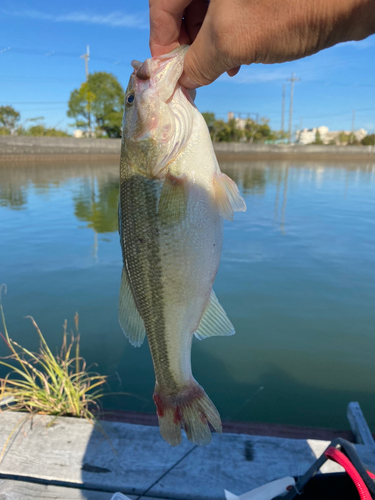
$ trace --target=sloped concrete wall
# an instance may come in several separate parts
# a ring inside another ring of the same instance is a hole
[[[119,154],[121,146],[121,139],[80,139],[61,137],[33,137],[11,136],[0,136],[0,155],[25,155],[62,154],[66,155],[73,154]],[[280,155],[308,155],[312,157],[322,155],[331,156],[352,156],[375,157],[375,146],[327,146],[309,145],[305,146],[299,145],[273,145],[238,143],[215,143],[214,146],[216,153],[223,154],[234,154],[251,155],[255,154]]]
[[[78,139],[66,137],[34,137],[12,136],[0,136],[0,155],[18,155],[69,154],[119,154],[121,146],[121,139]]]
[[[238,143],[215,143],[214,147],[217,153],[222,153],[261,154],[291,154],[302,155],[300,154],[319,155],[354,155],[375,155],[375,146],[341,146],[297,145],[270,145],[260,144]]]

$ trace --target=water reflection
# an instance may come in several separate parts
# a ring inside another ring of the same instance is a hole
[[[90,179],[86,179],[80,183],[78,194],[74,196],[74,213],[78,220],[83,221],[88,223],[87,227],[93,228],[96,233],[103,233],[114,232],[118,230],[117,214],[118,208],[119,186],[118,181],[107,181]]]
[[[221,168],[236,181],[247,203],[248,212],[237,214],[233,223],[226,223],[222,263],[215,284],[215,291],[236,328],[236,336],[194,342],[192,361],[195,374],[225,416],[230,415],[252,394],[257,393],[237,418],[334,427],[346,425],[345,406],[349,399],[359,399],[371,425],[375,426],[374,377],[375,310],[372,303],[375,293],[375,164],[256,161],[222,163]],[[60,324],[78,310],[86,340],[82,342],[83,355],[90,362],[98,362],[102,373],[119,373],[123,384],[121,390],[146,398],[148,411],[154,411],[151,396],[154,383],[152,365],[147,345],[135,351],[125,340],[117,321],[118,290],[121,271],[121,253],[117,232],[118,164],[108,165],[64,165],[0,168],[0,281],[8,284],[6,307],[9,329],[17,333],[17,341],[28,345],[32,336],[24,325],[23,315],[32,314],[45,332],[60,332]],[[144,411],[145,407],[133,400],[125,402],[112,398],[111,407]],[[48,337],[51,345],[60,345],[61,338]],[[100,243],[100,263],[97,258]]]
[[[13,185],[8,183],[2,183],[0,186],[0,206],[9,208],[15,210],[20,210],[24,208],[27,202],[27,191],[26,187],[22,187]]]
[[[88,179],[92,179],[94,184],[97,182],[105,183],[109,180],[116,182],[118,175],[118,162],[103,166],[99,164],[93,165],[88,162],[77,165],[73,163],[56,163],[52,165],[48,164],[25,164],[12,163],[0,165],[0,206],[18,210],[25,208],[27,204],[29,196],[33,193],[40,195],[48,195],[51,191],[58,188],[73,179],[75,183],[83,182],[87,183]]]

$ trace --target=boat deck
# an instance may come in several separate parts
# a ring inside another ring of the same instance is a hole
[[[317,439],[304,439],[228,433],[214,434],[211,445],[198,447],[184,439],[180,446],[172,448],[162,440],[157,427],[122,422],[102,421],[103,432],[96,430],[87,420],[63,417],[55,419],[45,416],[29,417],[19,413],[3,412],[0,416],[0,450],[13,430],[17,428],[9,442],[0,467],[0,499],[5,500],[24,500],[28,498],[64,500],[77,499],[110,500],[113,493],[119,491],[134,499],[142,498],[212,500],[224,499],[224,488],[239,495],[270,481],[289,475],[295,476],[303,474],[317,457],[325,450],[329,442]],[[375,444],[358,404],[350,403],[348,415],[352,430],[359,443],[355,446],[362,461],[375,469]],[[323,468],[322,472],[343,470],[337,465],[329,461]],[[22,418],[23,423],[17,427]]]

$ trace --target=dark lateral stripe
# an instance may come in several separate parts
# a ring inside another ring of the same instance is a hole
[[[165,336],[165,323],[163,301],[162,271],[159,240],[159,232],[157,188],[154,181],[148,179],[141,175],[131,175],[126,171],[126,167],[122,165],[120,173],[121,182],[120,189],[120,226],[123,234],[120,235],[124,262],[127,268],[139,312],[144,322],[153,360],[156,378],[159,384],[173,391],[178,390],[176,381],[169,367],[169,358]]]

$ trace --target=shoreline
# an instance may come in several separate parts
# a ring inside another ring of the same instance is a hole
[[[229,154],[217,153],[216,155],[219,162],[239,162],[243,163],[248,162],[263,161],[314,162],[351,163],[356,162],[361,164],[366,163],[375,163],[375,156],[355,155],[346,156],[341,154],[314,154],[306,153],[290,154],[281,152],[272,154],[266,153],[250,153],[246,154],[240,153],[227,153]],[[120,153],[116,154],[102,154],[98,153],[76,154],[64,154],[56,152],[51,154],[16,154],[4,155],[0,153],[0,168],[7,167],[14,167],[20,165],[30,165],[34,166],[41,164],[56,163],[57,159],[59,163],[66,164],[70,164],[79,162],[92,163],[114,163],[119,164],[120,158]]]
[[[23,163],[31,164],[53,162],[57,159],[63,163],[86,161],[93,162],[118,162],[120,157],[121,139],[82,139],[54,137],[0,136],[0,166]],[[308,145],[304,146],[298,145],[273,145],[238,143],[214,143],[214,149],[219,161],[278,161],[282,160],[295,161],[371,162],[375,162],[375,146],[330,146]]]

